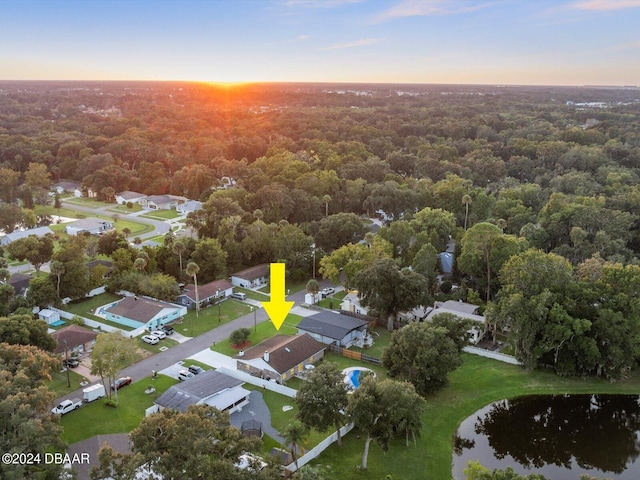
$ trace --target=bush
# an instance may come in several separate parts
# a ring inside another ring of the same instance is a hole
[[[247,342],[252,330],[248,328],[241,328],[234,331],[230,334],[229,340],[233,346],[239,346],[243,345]]]

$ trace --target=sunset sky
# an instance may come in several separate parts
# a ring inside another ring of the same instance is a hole
[[[168,0],[0,0],[0,79],[143,80],[188,80],[218,82],[268,81],[521,84],[586,85],[640,85],[640,0]]]

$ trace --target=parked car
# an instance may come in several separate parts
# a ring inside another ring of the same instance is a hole
[[[321,291],[322,296],[325,297],[335,292],[335,289],[332,287],[325,287],[327,288],[323,288]]]
[[[195,375],[191,372],[187,370],[181,370],[178,374],[178,380],[183,381],[187,380],[194,377]]]
[[[166,338],[167,335],[164,331],[160,330],[153,330],[155,331],[151,331],[149,335],[155,336],[159,338],[160,339],[162,339]]]
[[[154,345],[158,343],[159,343],[160,339],[157,336],[153,335],[145,335],[141,337],[142,341],[149,344]]]
[[[121,377],[116,380],[111,386],[112,391],[113,390],[118,390],[130,384],[131,384],[132,380],[131,377],[126,376],[128,377]]]
[[[230,295],[232,299],[233,298],[239,300],[246,300],[247,298],[246,294],[241,292],[235,292]]]
[[[79,363],[79,359],[75,358],[68,358],[70,359],[65,359],[63,362],[63,366],[70,368],[74,368],[78,367]]]
[[[166,326],[163,326],[159,329],[162,331],[167,335],[171,335],[175,332],[174,331],[173,327],[164,325]]]
[[[51,410],[51,413],[55,415],[56,414],[63,415],[79,408],[82,406],[82,402],[80,398],[76,398],[72,400],[64,400],[58,405]]]
[[[192,365],[188,367],[188,371],[196,375],[205,371],[203,368],[197,365]]]

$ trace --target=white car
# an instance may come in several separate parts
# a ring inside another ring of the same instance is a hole
[[[144,335],[144,336],[140,338],[146,343],[153,345],[157,344],[160,340],[157,336],[151,335]]]
[[[326,297],[327,296],[334,293],[335,291],[336,290],[332,287],[326,287],[321,290],[322,295]]]
[[[149,335],[155,336],[159,338],[159,339],[163,339],[167,337],[167,335],[164,331],[160,330],[153,330],[155,331],[151,331]]]
[[[181,370],[178,374],[178,380],[182,381],[187,380],[194,377],[195,376],[192,372],[185,370]]]

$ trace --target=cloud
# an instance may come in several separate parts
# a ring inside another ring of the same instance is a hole
[[[615,10],[640,7],[640,0],[581,0],[569,4],[570,9],[571,8],[582,10],[600,11]]]
[[[380,39],[370,38],[368,39],[363,39],[351,42],[333,45],[328,47],[322,48],[319,50],[333,50],[351,48],[355,48],[375,44],[380,42]]]
[[[492,6],[495,2],[489,2],[479,3],[466,0],[403,0],[398,4],[375,17],[373,23],[381,23],[396,18],[420,16],[432,16],[455,15],[473,12],[479,10]]]
[[[319,8],[334,8],[349,4],[358,3],[362,2],[364,0],[285,0],[281,3],[287,7]]]

